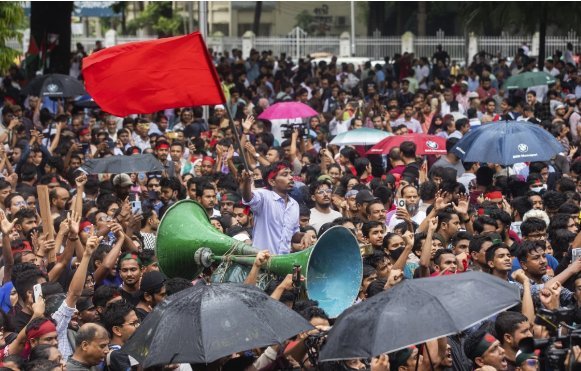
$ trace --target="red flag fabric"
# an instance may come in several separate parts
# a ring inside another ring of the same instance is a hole
[[[83,74],[87,91],[104,111],[122,117],[130,114],[151,113],[164,109],[190,106],[222,104],[226,102],[217,73],[202,37],[198,31],[188,35],[141,42],[130,43],[104,49],[83,59]]]

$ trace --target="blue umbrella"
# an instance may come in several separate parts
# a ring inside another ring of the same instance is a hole
[[[465,162],[486,162],[507,165],[523,162],[538,161],[546,161],[564,150],[561,144],[548,132],[540,126],[526,122],[511,121],[489,123],[472,129],[453,147],[452,152]]]

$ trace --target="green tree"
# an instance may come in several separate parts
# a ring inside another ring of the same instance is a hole
[[[303,10],[300,14],[299,12],[295,17],[295,21],[296,21],[295,27],[298,27],[302,29],[308,33],[312,33],[313,29],[313,26],[314,18],[307,10]]]
[[[539,32],[539,67],[544,66],[546,36],[547,28],[551,27],[564,33],[571,29],[581,32],[581,3],[575,2],[562,3],[558,2],[466,2],[461,9],[461,16],[465,21],[468,30],[479,34],[498,34],[502,31],[513,33],[524,33]]]
[[[7,41],[11,39],[16,39],[22,44],[22,34],[20,29],[24,28],[25,20],[23,5],[21,2],[0,2],[0,72],[5,73],[16,57],[21,54],[18,50],[13,49],[7,46]]]
[[[160,38],[182,34],[185,33],[182,18],[176,14],[174,16],[172,9],[172,2],[168,1],[161,1],[157,2],[149,2],[143,12],[138,16],[127,24],[128,31],[133,32],[140,28],[146,28],[151,30],[156,33]]]

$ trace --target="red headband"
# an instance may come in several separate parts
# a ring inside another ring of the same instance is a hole
[[[202,160],[202,162],[209,162],[213,165],[215,164],[215,160],[211,157],[207,156],[204,156]]]
[[[162,142],[156,145],[156,149],[169,149],[170,147],[170,145],[169,144],[165,142]]]
[[[491,199],[498,199],[502,198],[502,193],[499,191],[494,191],[486,194],[486,198]]]
[[[57,331],[56,327],[52,321],[48,320],[46,320],[46,321],[42,323],[38,329],[30,329],[30,330],[26,332],[27,340],[36,339],[42,337],[42,336],[52,332],[56,332]]]
[[[284,169],[289,169],[287,168],[289,167],[284,164],[278,164],[274,169],[269,172],[267,177],[267,181],[272,179],[275,178],[279,171],[283,170]]]

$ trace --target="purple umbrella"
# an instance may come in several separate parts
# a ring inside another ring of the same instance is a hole
[[[319,114],[317,112],[307,105],[299,102],[281,102],[273,105],[268,108],[259,115],[258,118],[268,120],[291,119],[305,118],[308,117],[316,116]]]

